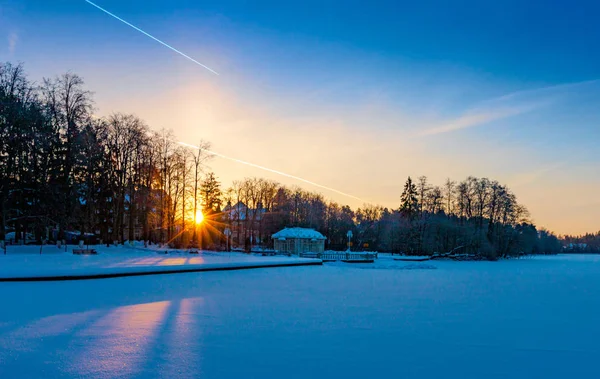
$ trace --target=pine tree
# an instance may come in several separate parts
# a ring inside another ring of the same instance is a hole
[[[220,209],[222,201],[221,199],[222,195],[220,187],[220,183],[214,173],[210,172],[202,183],[200,190],[201,195],[203,199],[202,209],[207,213],[218,212]]]
[[[409,176],[405,184],[403,192],[401,196],[401,201],[400,212],[407,217],[412,220],[418,214],[419,204],[417,196],[418,195],[417,191],[416,186],[413,182],[410,176]]]

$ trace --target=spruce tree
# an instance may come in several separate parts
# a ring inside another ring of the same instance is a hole
[[[214,173],[210,172],[202,183],[200,190],[203,200],[203,210],[208,214],[219,211],[221,206],[221,194],[220,183]]]
[[[400,212],[405,216],[412,220],[417,215],[418,211],[419,204],[418,202],[416,185],[413,182],[410,176],[409,176],[404,186],[403,192],[401,196],[401,201]]]

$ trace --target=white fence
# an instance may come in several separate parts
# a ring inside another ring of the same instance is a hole
[[[322,253],[301,253],[299,256],[303,258],[315,258],[320,259],[324,261],[333,261],[356,262],[373,262],[379,255],[375,252],[344,252],[326,251]]]

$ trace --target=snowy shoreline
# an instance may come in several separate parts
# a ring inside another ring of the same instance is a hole
[[[43,247],[48,250],[39,255],[39,246],[20,246],[13,248],[13,252],[6,255],[0,255],[0,282],[15,281],[45,281],[97,279],[131,276],[217,271],[315,265],[321,265],[322,261],[318,259],[295,258],[278,256],[264,257],[238,253],[220,253],[204,251],[193,254],[179,250],[168,251],[155,249],[133,248],[120,246],[116,247],[94,246],[99,255],[75,255],[71,252],[78,247],[69,247],[67,252],[52,247]]]

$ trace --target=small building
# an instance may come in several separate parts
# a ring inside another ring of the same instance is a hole
[[[259,244],[263,242],[262,228],[264,215],[266,211],[259,202],[257,209],[253,209],[249,207],[244,203],[240,201],[234,205],[228,204],[223,208],[222,213],[225,217],[228,227],[231,231],[231,241],[234,246],[244,246],[249,243],[250,245]]]
[[[286,228],[272,235],[273,242],[275,251],[298,255],[306,252],[316,253],[323,253],[326,239],[320,232],[313,229],[294,227],[292,228]]]

